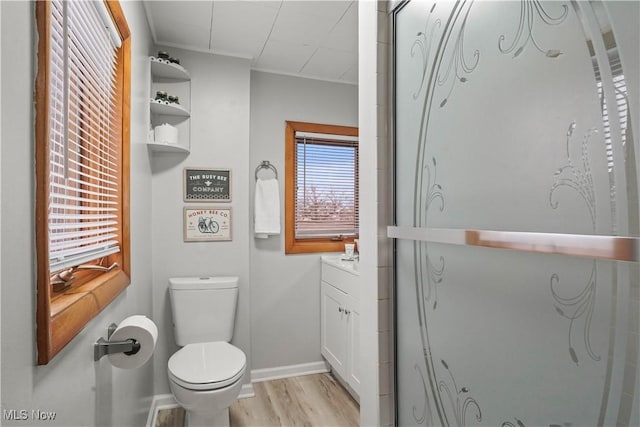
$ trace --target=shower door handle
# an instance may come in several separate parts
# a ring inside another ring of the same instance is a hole
[[[640,262],[640,237],[574,234],[486,230],[425,228],[405,226],[388,226],[388,238],[415,240],[427,242],[517,250],[539,253],[555,254],[620,261]]]

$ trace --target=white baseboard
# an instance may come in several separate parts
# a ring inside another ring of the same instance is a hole
[[[253,387],[254,386],[250,383],[246,384],[243,384],[238,399],[242,399],[255,397],[255,393]]]
[[[329,372],[329,367],[327,363],[323,361],[308,363],[270,368],[251,370],[251,379],[252,383],[305,375]]]
[[[179,407],[172,394],[165,394],[161,395],[155,395],[152,401],[149,414],[147,421],[146,427],[154,427],[156,423],[156,420],[158,412],[163,409],[169,409]]]

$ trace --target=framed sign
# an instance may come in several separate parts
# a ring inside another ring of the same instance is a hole
[[[231,202],[231,171],[228,169],[219,169],[189,168],[184,168],[184,202]]]
[[[184,226],[183,231],[184,242],[211,241],[231,241],[231,207],[226,207],[222,208],[218,207],[184,207],[183,222]]]

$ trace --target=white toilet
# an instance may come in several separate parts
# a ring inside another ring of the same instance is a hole
[[[241,350],[230,344],[233,332],[238,293],[238,277],[184,277],[169,279],[171,304],[174,323],[174,334],[177,344],[183,347],[170,357],[168,364],[168,373],[170,388],[175,399],[187,412],[187,425],[192,427],[209,426],[229,426],[229,408],[239,395],[246,366],[246,356]]]

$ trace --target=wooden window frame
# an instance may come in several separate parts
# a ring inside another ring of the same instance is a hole
[[[323,134],[353,136],[358,137],[358,128],[354,127],[291,121],[285,121],[285,254],[315,253],[322,252],[344,252],[344,243],[352,243],[358,236],[351,236],[345,237],[340,240],[336,240],[329,237],[297,239],[295,237],[295,214],[296,192],[295,186],[296,164],[296,140],[295,135],[297,131]]]
[[[63,291],[54,292],[50,283],[48,229],[49,169],[49,94],[48,87],[50,40],[50,1],[40,0],[35,2],[38,39],[37,53],[38,69],[35,85],[36,216],[35,220],[37,267],[37,304],[36,311],[37,365],[45,365],[68,344],[84,327],[92,319],[120,294],[130,284],[130,222],[129,218],[130,156],[130,51],[131,47],[130,32],[125,16],[117,0],[104,1],[122,38],[122,45],[117,52],[117,103],[120,107],[122,123],[120,128],[121,148],[120,159],[121,167],[120,210],[118,214],[121,227],[119,239],[120,252],[106,262],[118,262],[119,267],[109,272],[79,272],[74,274],[77,278],[72,286]]]

